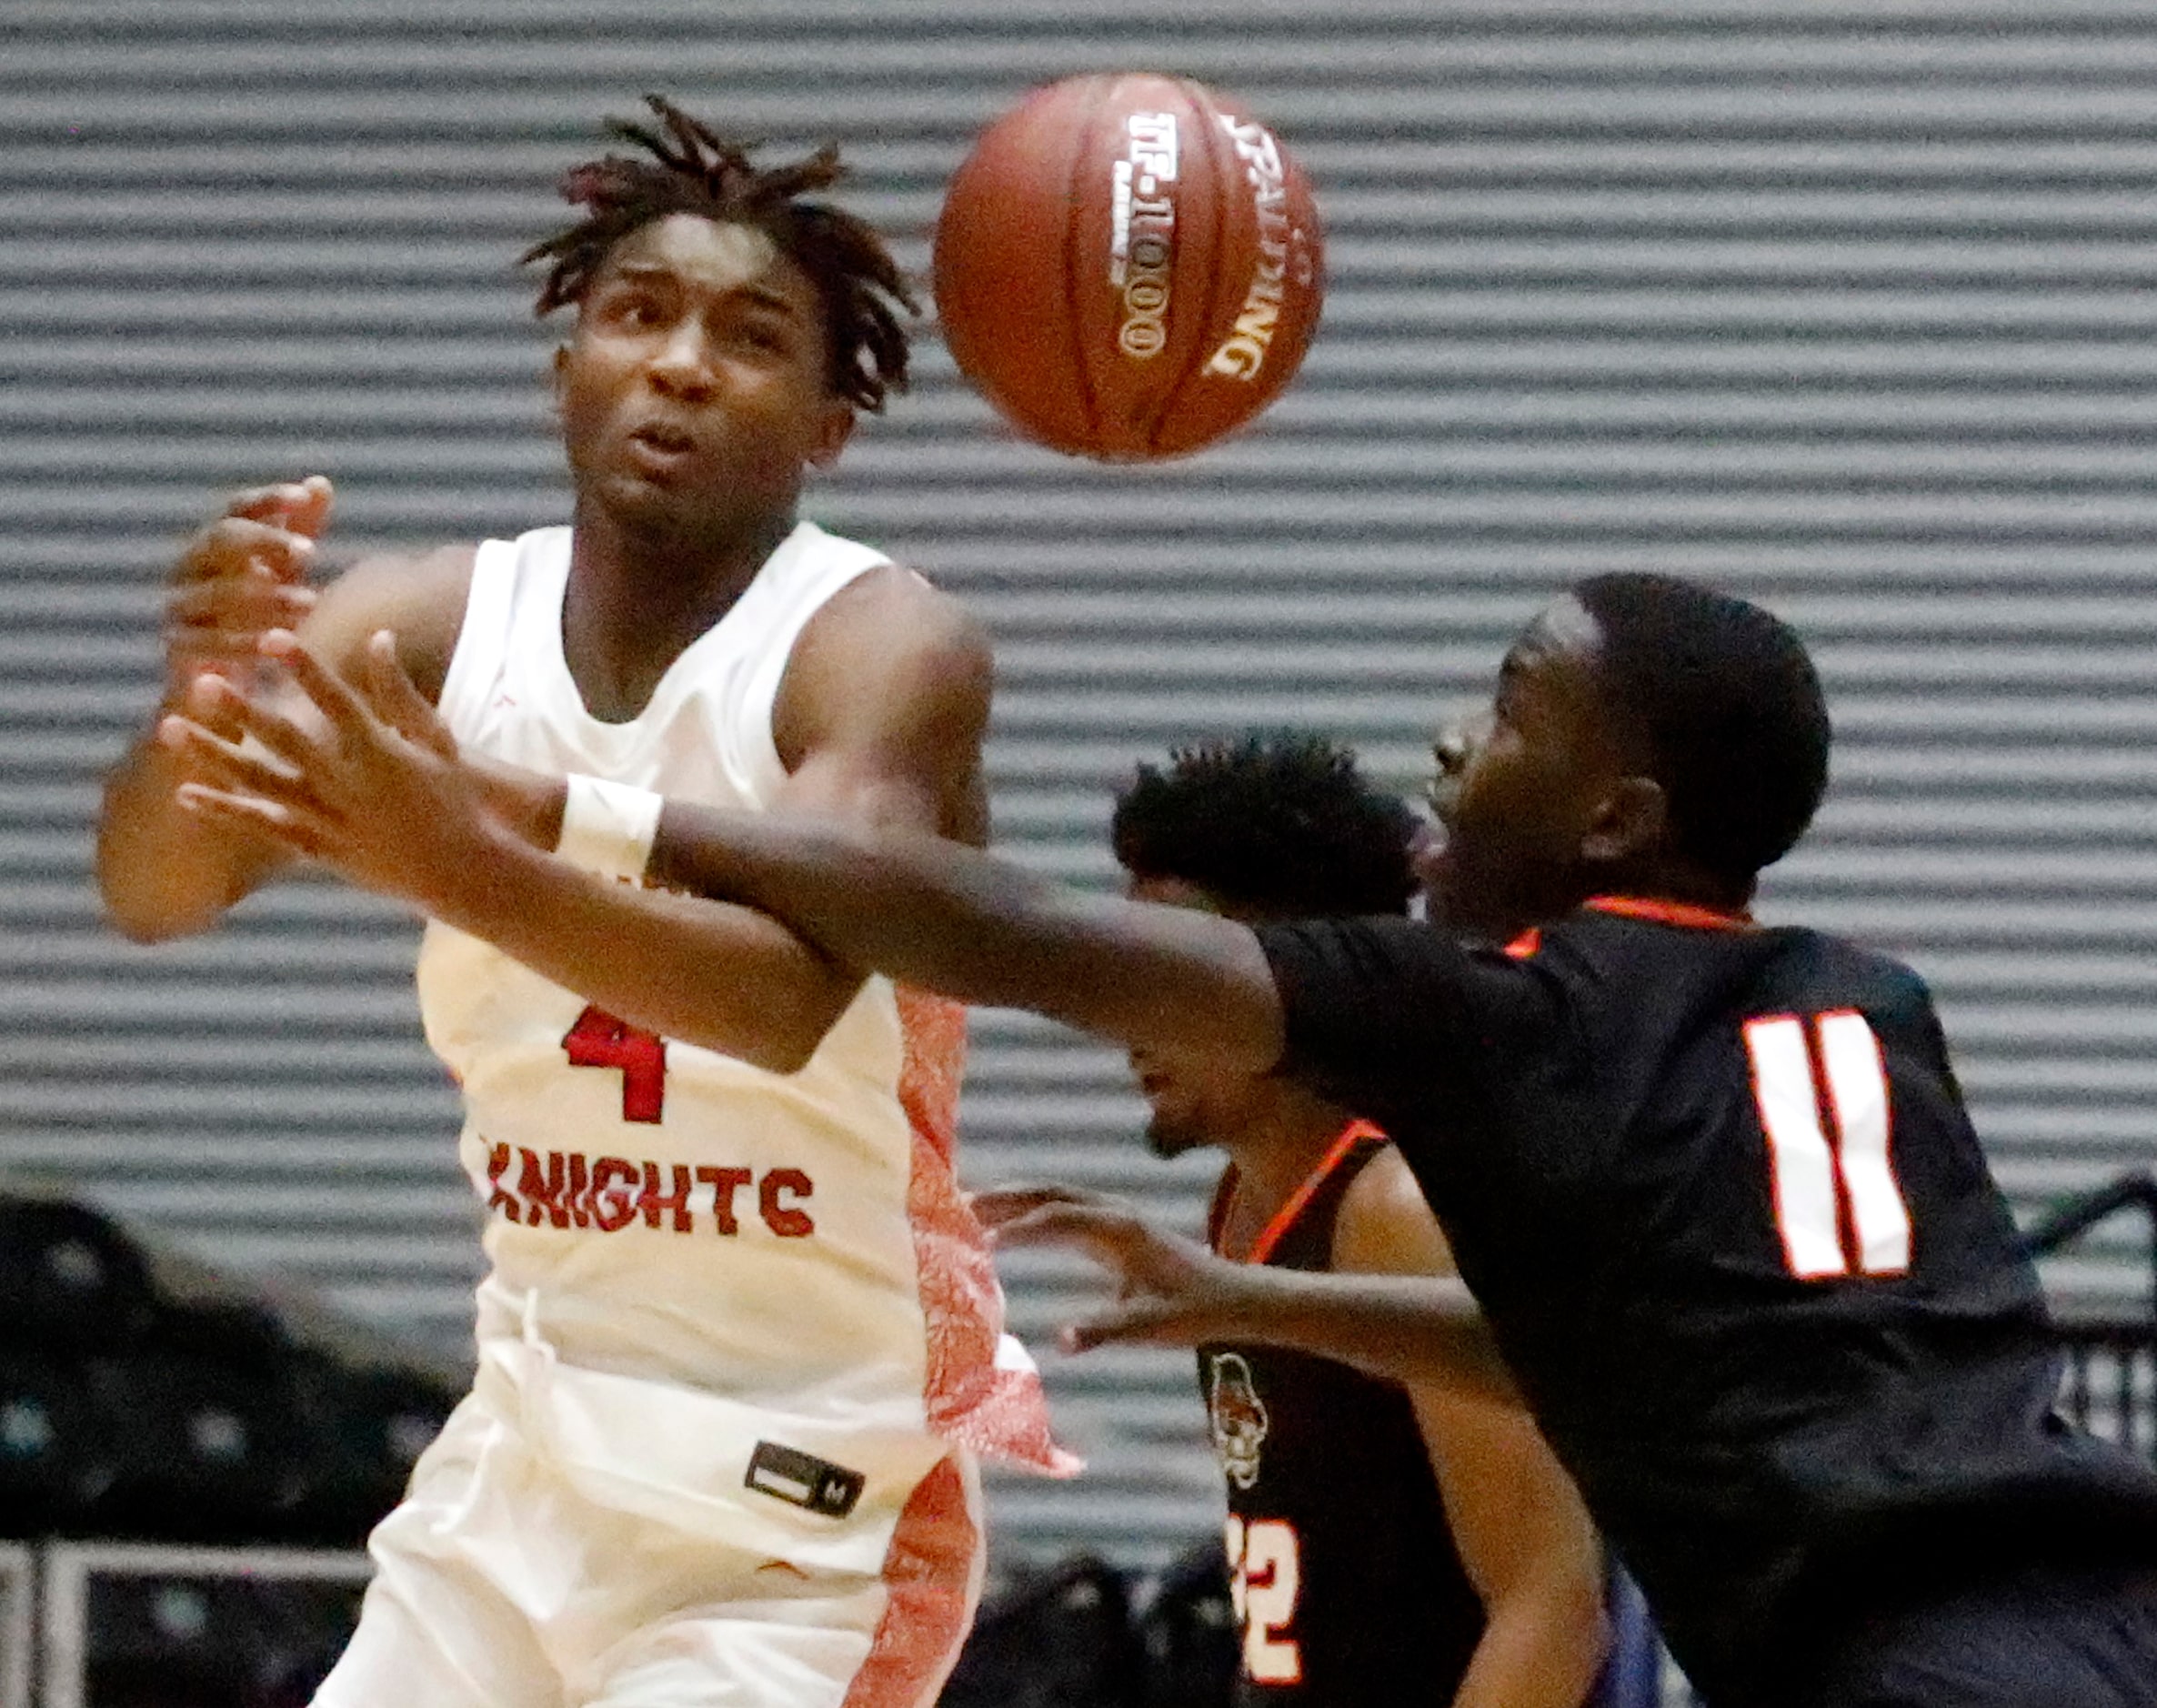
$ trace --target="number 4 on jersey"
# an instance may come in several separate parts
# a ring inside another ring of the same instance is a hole
[[[1751,1020],[1744,1028],[1756,1100],[1769,1150],[1775,1218],[1791,1274],[1807,1281],[1860,1273],[1875,1276],[1901,1274],[1910,1265],[1911,1230],[1908,1209],[1893,1172],[1890,1152],[1891,1106],[1879,1040],[1865,1019],[1852,1010],[1801,1018],[1786,1015]]]
[[[632,1026],[594,1005],[586,1007],[561,1042],[572,1066],[618,1069],[622,1074],[622,1118],[625,1121],[657,1123],[663,1120],[666,1065],[666,1043],[657,1034]]]

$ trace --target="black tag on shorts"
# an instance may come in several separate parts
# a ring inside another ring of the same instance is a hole
[[[829,1517],[842,1518],[853,1512],[867,1482],[863,1474],[776,1442],[760,1442],[754,1451],[745,1480],[747,1487]]]

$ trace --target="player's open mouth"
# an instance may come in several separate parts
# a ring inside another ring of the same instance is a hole
[[[656,457],[669,461],[678,460],[694,453],[697,447],[696,438],[686,431],[660,424],[647,424],[632,432],[629,441],[632,446]]]

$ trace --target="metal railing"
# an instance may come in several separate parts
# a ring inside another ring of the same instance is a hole
[[[2149,1310],[2099,1317],[2067,1319],[2060,1325],[2067,1360],[2061,1397],[2062,1410],[2082,1427],[2157,1459],[2157,1175],[2145,1171],[2122,1176],[2106,1186],[2066,1201],[2040,1220],[2026,1234],[2027,1248],[2036,1256],[2052,1255],[2074,1243],[2097,1226],[2124,1213],[2139,1213],[2147,1222],[2151,1281]]]

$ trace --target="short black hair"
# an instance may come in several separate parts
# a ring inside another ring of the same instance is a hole
[[[1789,626],[1756,604],[1674,577],[1619,572],[1590,578],[1571,589],[1601,634],[1600,663],[1614,709],[1633,720],[1646,741],[1652,775],[1664,789],[1675,845],[1716,876],[1744,883],[1791,849],[1811,821],[1827,784],[1831,729],[1821,686],[1804,644]]]
[[[1378,788],[1359,772],[1354,753],[1319,735],[1281,730],[1252,733],[1174,749],[1167,769],[1143,762],[1117,802],[1111,830],[1116,858],[1133,877],[1186,881],[1233,911],[1282,919],[1405,912],[1416,885],[1410,855],[1421,821],[1402,799]]]
[[[754,227],[767,234],[811,280],[822,301],[829,390],[865,410],[879,412],[888,393],[907,387],[909,342],[898,311],[920,312],[901,269],[875,229],[852,214],[801,196],[831,186],[844,172],[835,144],[791,164],[760,170],[749,159],[757,146],[726,139],[658,95],[646,96],[665,131],[625,120],[607,120],[607,130],[649,152],[651,160],[611,155],[575,166],[560,181],[563,199],[589,210],[585,218],[534,246],[520,258],[525,264],[552,258],[536,304],[538,316],[583,299],[614,246],[628,234],[677,212]]]

